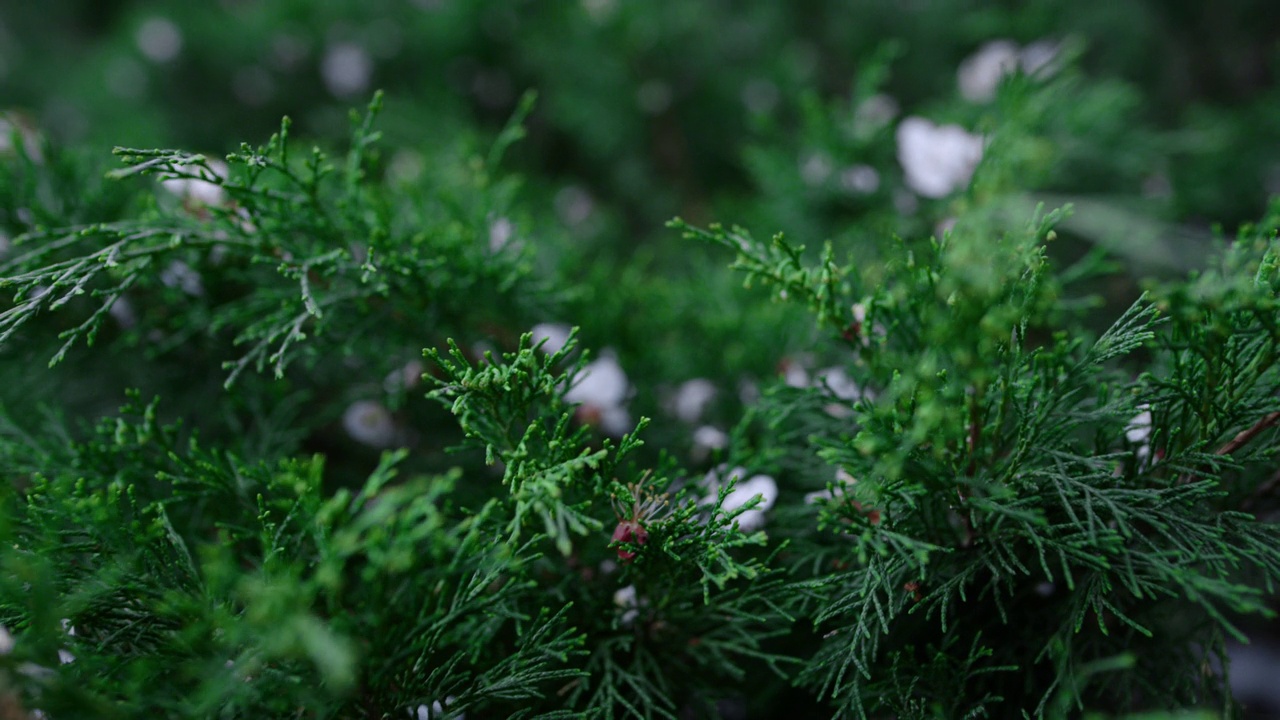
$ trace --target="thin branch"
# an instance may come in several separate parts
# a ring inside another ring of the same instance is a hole
[[[1280,422],[1280,411],[1275,411],[1265,416],[1251,427],[1239,433],[1233,438],[1215,451],[1215,455],[1223,456],[1231,454],[1245,445],[1266,429]],[[1179,478],[1178,484],[1186,484],[1192,482],[1197,476],[1193,473],[1187,473]]]
[[[1276,411],[1265,416],[1253,426],[1237,434],[1233,439],[1222,446],[1214,453],[1218,455],[1228,455],[1242,447],[1264,430],[1280,422],[1280,411]]]

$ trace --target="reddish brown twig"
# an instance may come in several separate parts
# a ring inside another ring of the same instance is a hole
[[[1265,416],[1251,427],[1239,433],[1229,441],[1217,449],[1214,454],[1221,456],[1231,454],[1245,445],[1266,429],[1280,422],[1280,411],[1276,411]],[[1179,484],[1185,484],[1191,482],[1195,479],[1195,473],[1187,473],[1179,478]]]
[[[1247,443],[1264,430],[1280,421],[1280,410],[1264,416],[1258,423],[1236,435],[1233,439],[1219,448],[1215,454],[1222,455],[1230,454]]]

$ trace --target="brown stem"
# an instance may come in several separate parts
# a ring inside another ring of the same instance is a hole
[[[1222,456],[1231,454],[1245,445],[1266,429],[1280,422],[1280,411],[1276,411],[1265,416],[1251,427],[1239,433],[1229,441],[1217,449],[1214,454]],[[1192,473],[1187,473],[1179,478],[1179,484],[1185,484],[1193,481],[1196,476]]]
[[[1276,411],[1265,416],[1253,426],[1236,435],[1233,439],[1219,448],[1215,454],[1222,455],[1230,454],[1247,443],[1264,430],[1280,421],[1280,411]]]

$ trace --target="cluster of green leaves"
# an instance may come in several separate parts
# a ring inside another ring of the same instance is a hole
[[[456,332],[462,315],[472,324],[486,319],[470,314],[469,297],[492,297],[483,310],[502,311],[505,303],[536,312],[547,293],[530,292],[519,253],[481,253],[477,237],[487,237],[489,225],[511,200],[514,179],[494,183],[485,167],[494,167],[506,146],[519,137],[520,120],[531,106],[533,96],[492,150],[487,165],[465,169],[460,180],[471,192],[445,193],[446,179],[427,196],[403,192],[391,197],[362,181],[375,161],[373,121],[382,103],[379,95],[363,116],[353,114],[354,131],[349,150],[340,165],[317,147],[303,158],[292,157],[288,119],[266,145],[229,154],[225,170],[201,156],[179,151],[116,149],[128,167],[111,173],[116,179],[135,174],[158,175],[176,191],[139,219],[29,232],[15,239],[17,251],[0,266],[6,288],[15,290],[15,306],[0,317],[0,343],[40,312],[54,311],[85,294],[94,300],[89,318],[61,333],[66,341],[50,363],[57,363],[77,340],[92,341],[114,303],[128,294],[140,310],[175,316],[146,326],[171,325],[173,345],[184,342],[193,330],[236,328],[230,343],[241,348],[238,358],[224,362],[229,386],[244,369],[270,367],[278,379],[299,353],[312,358],[335,348],[301,340],[333,337],[345,344],[368,334],[371,328],[407,323]],[[165,292],[164,266],[182,262],[188,273],[218,265],[219,288],[169,280],[194,298],[183,300],[181,292]],[[383,343],[390,339],[383,334],[369,341]]]
[[[757,243],[742,229],[685,230],[689,236],[725,245],[740,254],[736,264],[828,322],[833,343],[845,346],[845,369],[862,392],[842,398],[823,385],[774,391],[758,412],[768,431],[756,453],[792,468],[801,487],[828,487],[814,526],[788,528],[796,537],[793,566],[817,597],[803,614],[824,637],[797,678],[850,715],[954,716],[1019,708],[1036,715],[1109,707],[1182,707],[1231,702],[1219,676],[1202,672],[1207,657],[1220,664],[1225,638],[1244,639],[1231,618],[1270,613],[1266,601],[1280,576],[1277,528],[1240,510],[1270,506],[1277,438],[1276,227],[1268,220],[1222,248],[1218,269],[1153,289],[1095,339],[1082,327],[1065,281],[1089,269],[1052,273],[1045,251],[1061,211],[1036,217],[1022,233],[994,233],[981,212],[965,217],[939,240],[900,244],[883,265],[863,273],[834,262],[828,249],[818,265],[802,267],[801,252],[780,237]],[[831,483],[833,467],[845,476]]]
[[[0,623],[19,636],[14,650],[0,659],[12,699],[55,714],[294,717],[298,713],[376,718],[441,702],[451,711],[507,712],[545,706],[539,716],[631,713],[673,716],[683,704],[708,705],[741,670],[739,659],[759,659],[776,668],[781,659],[760,649],[764,640],[785,631],[787,616],[770,595],[780,585],[761,561],[736,557],[735,549],[764,540],[738,532],[732,520],[748,508],[723,509],[731,484],[703,506],[686,491],[673,493],[665,513],[645,518],[648,540],[627,545],[637,556],[619,572],[601,561],[614,554],[601,515],[614,513],[608,499],[628,491],[605,479],[636,439],[592,452],[584,429],[570,429],[567,414],[548,426],[545,415],[528,414],[540,404],[559,408],[567,376],[553,371],[565,352],[541,357],[526,343],[504,363],[475,368],[457,353],[437,394],[453,404],[464,426],[479,439],[492,421],[531,417],[519,445],[498,445],[493,454],[514,469],[509,493],[467,510],[450,500],[462,473],[397,478],[405,452],[387,453],[360,489],[325,493],[323,456],[254,463],[200,445],[194,433],[156,422],[156,403],[125,406],[118,417],[103,420],[87,440],[51,447],[35,442],[7,417],[0,442],[13,482],[6,490],[5,578]],[[625,577],[642,599],[620,607],[612,599]],[[517,537],[527,515],[545,516],[544,531]],[[567,529],[586,536],[583,546],[569,550]],[[651,492],[671,481],[643,480]],[[621,618],[636,606],[644,620]],[[520,377],[525,393],[509,383]]]
[[[299,154],[286,119],[281,132],[259,148],[245,146],[222,161],[170,150],[118,152],[128,165],[106,180],[90,177],[80,157],[46,150],[41,157],[5,157],[0,207],[11,241],[0,256],[0,284],[14,300],[0,309],[1,352],[12,375],[0,393],[6,402],[33,413],[42,401],[82,398],[70,408],[93,415],[111,411],[102,387],[132,387],[167,396],[166,413],[200,420],[208,438],[229,440],[251,456],[275,457],[307,443],[315,450],[348,443],[334,423],[352,400],[375,400],[399,412],[398,425],[439,423],[445,416],[409,390],[418,382],[420,349],[451,336],[469,344],[541,321],[562,299],[539,271],[516,204],[521,178],[497,170],[503,152],[524,132],[518,118],[492,143],[463,142],[438,156],[429,171],[411,175],[380,149],[371,123],[381,104],[377,99],[367,114],[354,115],[348,151],[336,155],[313,147]],[[338,459],[336,485],[355,484],[365,470]],[[438,453],[451,433],[425,440]],[[84,185],[84,206],[77,205],[71,187]],[[509,243],[493,243],[495,226],[503,228]],[[156,176],[160,185],[142,183],[140,175]],[[58,368],[37,372],[52,357]],[[97,341],[91,352],[70,350]],[[234,381],[242,391],[224,391]]]
[[[10,467],[23,469],[7,486],[2,623],[20,638],[2,660],[7,686],[18,689],[24,702],[50,713],[104,717],[292,717],[303,714],[376,717],[445,700],[460,707],[523,701],[576,674],[564,661],[581,645],[559,615],[544,610],[525,615],[521,606],[538,606],[533,585],[522,579],[530,554],[491,541],[496,519],[492,506],[461,517],[448,498],[458,475],[396,478],[403,453],[387,454],[357,493],[323,491],[324,459],[320,456],[251,463],[219,450],[205,449],[182,427],[157,423],[154,403],[124,407],[119,417],[103,421],[89,438],[52,451],[15,443],[12,421],[6,417],[3,447]]]
[[[738,532],[734,519],[755,504],[725,506],[734,484],[722,482],[710,496],[668,460],[656,474],[621,462],[641,444],[635,434],[601,444],[562,397],[585,367],[574,342],[548,355],[520,336],[512,352],[473,359],[455,343],[447,356],[428,346],[435,397],[454,414],[463,441],[449,470],[398,477],[401,467],[440,464],[402,450],[384,456],[366,479],[318,454],[298,453],[300,410],[267,422],[255,410],[275,402],[307,405],[309,387],[360,397],[337,377],[358,366],[378,379],[404,362],[396,356],[409,335],[433,343],[446,333],[475,338],[488,323],[518,324],[556,302],[557,291],[537,278],[528,246],[491,247],[489,230],[515,194],[515,180],[490,180],[502,153],[521,133],[518,116],[485,158],[434,174],[424,192],[382,177],[371,122],[379,101],[354,119],[352,147],[340,168],[318,149],[302,160],[291,156],[288,122],[265,146],[228,155],[226,170],[204,157],[173,151],[120,150],[127,165],[113,180],[154,173],[187,192],[144,196],[137,218],[24,233],[4,260],[2,285],[15,296],[5,315],[4,349],[42,347],[49,318],[79,312],[50,347],[52,364],[74,362],[100,331],[114,334],[100,358],[132,353],[142,343],[154,363],[178,352],[204,357],[230,351],[223,387],[248,419],[192,416],[189,430],[158,420],[161,405],[133,403],[88,431],[54,421],[37,431],[9,416],[0,436],[7,471],[5,564],[12,569],[0,603],[0,623],[18,639],[4,660],[7,700],[55,714],[284,717],[305,714],[372,717],[436,707],[462,711],[666,715],[715,705],[751,667],[782,669],[763,643],[785,631],[789,616],[774,596],[781,581],[758,550],[765,537]],[[624,519],[644,524],[646,535],[611,543],[610,529]],[[128,298],[139,311],[120,329],[108,329],[113,306]],[[175,261],[197,275],[197,288],[163,279]],[[377,396],[401,398],[417,378],[405,376]],[[28,156],[20,171],[40,174],[45,166]],[[504,481],[495,485],[486,466],[501,464]],[[470,446],[484,448],[484,465],[470,462]]]
[[[563,403],[563,391],[577,380],[584,367],[572,335],[563,348],[548,354],[531,346],[531,335],[524,335],[514,351],[473,364],[455,345],[447,357],[429,348],[428,355],[443,373],[431,395],[450,406],[470,442],[483,447],[488,462],[500,466],[507,494],[499,500],[508,519],[506,544],[516,543],[531,530],[557,550],[541,562],[544,602],[549,607],[569,606],[569,618],[584,631],[590,654],[581,676],[565,689],[563,702],[592,716],[610,717],[621,711],[636,716],[674,717],[684,707],[707,712],[744,673],[742,660],[758,661],[777,672],[785,659],[762,648],[767,639],[785,633],[789,623],[779,578],[763,559],[740,551],[763,543],[764,536],[739,532],[734,520],[760,501],[725,508],[732,482],[703,499],[701,486],[670,474],[671,462],[665,471],[639,471],[622,461],[638,447],[645,420],[615,445],[607,439],[595,447],[588,426],[574,424],[575,409]],[[635,523],[644,529],[644,538],[608,536],[615,523]],[[615,611],[601,613],[600,599],[619,597]]]

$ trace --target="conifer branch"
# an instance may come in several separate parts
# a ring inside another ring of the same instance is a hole
[[[1266,415],[1248,428],[1241,431],[1229,441],[1217,448],[1213,454],[1217,456],[1226,456],[1232,454],[1246,445],[1259,434],[1280,422],[1280,411],[1275,411]],[[1188,473],[1179,477],[1178,484],[1184,484],[1196,481],[1196,474]]]

